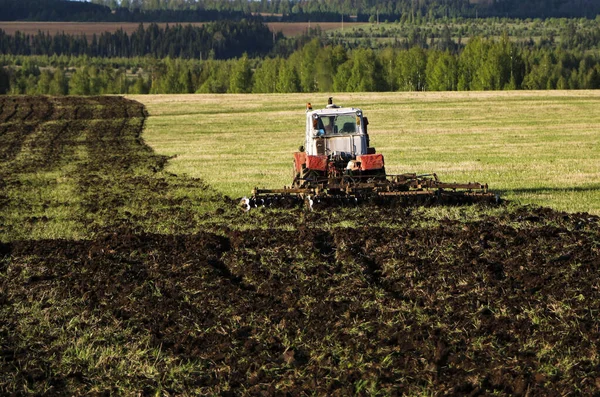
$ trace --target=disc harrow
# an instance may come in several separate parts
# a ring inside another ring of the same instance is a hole
[[[346,178],[332,178],[306,181],[302,180],[295,185],[303,187],[285,187],[281,189],[254,189],[250,198],[243,197],[240,204],[245,211],[258,207],[291,208],[303,206],[310,210],[331,207],[351,207],[364,204],[392,206],[425,205],[444,204],[455,205],[479,203],[496,204],[500,202],[499,196],[488,191],[488,186],[476,182],[462,183],[446,183],[439,181],[436,174],[419,175],[413,174],[403,174],[401,175],[389,175],[385,177],[376,179]]]

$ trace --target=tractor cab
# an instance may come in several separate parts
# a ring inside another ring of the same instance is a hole
[[[305,144],[299,152],[294,153],[294,164],[295,178],[292,186],[300,187],[311,186],[321,182],[326,179],[360,176],[377,176],[385,178],[384,160],[382,154],[376,154],[374,148],[369,147],[369,138],[367,130],[368,120],[364,117],[361,109],[348,107],[341,107],[334,104],[331,97],[328,104],[324,109],[314,110],[311,105],[307,103],[306,119]]]
[[[307,104],[305,150],[307,155],[318,156],[327,156],[328,158],[339,157],[349,160],[368,153],[369,140],[367,130],[368,121],[359,108],[344,108],[333,104],[331,97],[326,108],[313,111],[311,104]]]

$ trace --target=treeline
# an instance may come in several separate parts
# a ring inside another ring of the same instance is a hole
[[[248,13],[231,9],[223,9],[217,8],[207,9],[200,7],[196,7],[184,9],[168,8],[149,8],[143,7],[144,2],[134,0],[130,3],[122,2],[125,7],[121,7],[117,1],[106,2],[107,5],[82,1],[54,0],[0,0],[0,20],[7,21],[68,21],[91,22],[200,22],[223,20],[239,20],[250,17]]]
[[[547,18],[552,17],[580,17],[593,18],[600,13],[600,3],[596,0],[480,0],[476,2],[467,0],[334,0],[322,1],[300,0],[156,0],[92,0],[92,3],[78,1],[56,0],[0,0],[1,18],[5,20],[62,21],[161,22],[200,22],[227,19],[238,19],[246,18],[252,14],[262,14],[266,21],[339,21],[343,14],[347,21],[351,14],[359,21],[364,22],[377,17],[381,20],[413,22],[422,18],[428,19],[462,17],[472,18],[483,17]]]
[[[34,35],[17,33],[9,35],[0,29],[0,53],[15,55],[57,55],[66,54],[74,56],[85,55],[92,57],[131,57],[148,55],[157,58],[171,57],[205,59],[209,58],[222,59],[238,57],[245,53],[255,56],[264,56],[273,49],[276,38],[266,25],[255,19],[236,21],[219,21],[206,24],[202,26],[183,25],[167,26],[164,29],[153,23],[146,28],[141,24],[130,36],[121,29],[115,32],[105,32],[88,40],[85,35],[52,34],[41,32]]]
[[[84,66],[75,68],[39,67],[31,57],[12,57],[22,65],[10,65],[1,70],[0,91],[15,94],[73,94],[208,93],[263,93],[308,92],[505,90],[522,89],[600,89],[600,58],[596,55],[561,49],[519,47],[505,37],[500,40],[491,40],[477,37],[471,39],[460,53],[414,47],[408,50],[389,48],[379,51],[361,48],[348,50],[341,46],[325,46],[316,38],[288,58],[251,59],[245,55],[235,60],[208,60],[204,61],[176,59],[154,60],[140,60],[140,65],[129,69],[91,59],[79,60]]]
[[[567,17],[582,17],[593,18],[600,13],[600,5],[597,0],[481,0],[477,1],[463,0],[336,0],[322,1],[300,0],[231,0],[225,2],[221,0],[123,0],[119,3],[115,0],[92,0],[96,3],[113,7],[124,7],[130,10],[157,10],[216,9],[268,14],[277,14],[285,18],[289,17],[299,19],[304,15],[314,17],[321,13],[352,15],[358,15],[360,21],[366,21],[369,17],[378,15],[391,21],[409,17],[425,16],[430,18],[453,17],[507,17],[530,18]]]
[[[547,46],[582,51],[600,49],[600,17],[594,20],[581,19],[551,18],[544,20],[524,20],[501,18],[492,18],[473,20],[469,21],[462,19],[451,22],[414,24],[403,24],[399,23],[361,26],[343,31],[327,32],[332,42],[358,43],[373,48],[389,46],[415,46],[428,47],[441,46],[445,49],[456,50],[461,47],[463,42],[474,36],[491,37],[499,37],[507,33],[512,40],[533,47],[542,47]]]
[[[482,16],[498,17],[533,18],[564,17],[579,17],[594,18],[600,14],[600,3],[596,0],[529,0],[525,1],[521,0],[496,0],[489,1],[490,5],[482,9]]]
[[[580,51],[597,51],[600,47],[600,18],[594,20],[556,19],[519,21],[509,19],[489,18],[468,23],[463,20],[452,23],[434,23],[419,25],[397,23],[393,24],[371,25],[340,31],[323,33],[318,25],[298,36],[287,38],[280,33],[274,34],[260,20],[220,21],[206,24],[200,27],[188,24],[159,27],[155,22],[147,26],[140,24],[137,30],[128,35],[121,28],[115,32],[107,32],[89,37],[84,35],[54,34],[39,32],[33,35],[17,32],[10,36],[0,29],[0,55],[60,55],[116,58],[150,56],[155,58],[214,59],[240,58],[245,52],[250,57],[286,57],[315,37],[319,37],[328,45],[340,44],[348,49],[360,47],[376,49],[391,47],[398,49],[407,49],[417,46],[427,49],[438,49],[455,53],[463,49],[465,41],[477,36],[488,38],[508,34],[519,46],[559,48]]]

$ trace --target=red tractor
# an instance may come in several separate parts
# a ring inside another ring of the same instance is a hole
[[[329,97],[329,104],[323,109],[314,110],[311,104],[307,104],[306,119],[305,144],[294,155],[294,178],[291,186],[280,189],[254,189],[250,198],[243,198],[241,205],[246,209],[256,206],[270,205],[283,206],[303,202],[311,209],[318,204],[357,204],[363,202],[386,202],[391,200],[409,203],[416,202],[437,201],[458,203],[473,202],[499,202],[498,196],[488,191],[487,185],[473,182],[465,183],[442,183],[435,174],[418,175],[413,173],[393,175],[386,174],[384,157],[371,147],[367,130],[368,122],[361,109],[336,106]]]

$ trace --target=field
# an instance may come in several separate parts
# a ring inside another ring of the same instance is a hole
[[[99,35],[104,32],[114,32],[120,29],[129,34],[137,30],[140,23],[127,23],[97,22],[93,23],[81,22],[12,22],[0,21],[0,28],[8,34],[14,35],[17,30],[24,34],[36,35],[39,31],[53,35],[62,33],[74,35],[85,35],[90,37],[94,34]],[[324,31],[340,29],[344,26],[348,28],[365,25],[361,23],[345,22],[342,27],[342,22],[314,22],[310,23],[294,22],[272,22],[266,23],[275,33],[280,31],[286,36],[291,37],[299,35],[307,31],[309,27],[315,29],[318,25]],[[194,26],[201,26],[205,23],[199,22],[197,23],[188,23]],[[159,26],[164,28],[168,23],[158,23]],[[171,22],[170,27],[178,23]],[[150,24],[145,22],[145,26]]]
[[[489,184],[490,188],[509,200],[524,204],[535,204],[572,212],[588,212],[600,215],[600,142],[597,135],[600,122],[600,93],[592,91],[494,92],[336,94],[335,101],[342,105],[362,108],[370,122],[371,144],[384,155],[388,173],[436,173],[444,181],[476,181]],[[167,169],[177,174],[200,177],[221,192],[232,197],[247,195],[253,187],[281,187],[291,182],[292,154],[304,141],[304,108],[306,102],[312,102],[317,109],[326,103],[327,95],[309,94],[276,95],[238,95],[143,96],[134,98],[144,103],[151,114],[144,137],[147,143],[161,154],[174,156]]]
[[[600,359],[598,355],[600,218],[514,203],[499,207],[345,208],[315,212],[263,209],[243,214],[223,192],[235,192],[241,185],[222,185],[216,189],[202,179],[184,175],[185,154],[191,162],[202,147],[220,151],[211,159],[197,159],[199,165],[213,167],[196,175],[214,179],[226,149],[234,153],[238,135],[248,154],[276,165],[288,142],[297,141],[296,96],[247,97],[145,97],[146,107],[135,101],[118,97],[0,97],[0,394],[284,395],[485,395],[592,395],[600,390]],[[530,97],[551,107],[546,116],[558,120],[567,116],[563,106],[589,113],[588,120],[575,125],[585,140],[597,116],[585,104],[596,100],[592,93]],[[451,116],[441,117],[436,131],[434,115],[419,113],[423,96],[400,96],[416,108],[402,115],[406,132],[405,151],[419,153],[411,135],[423,119],[427,141],[443,134]],[[370,110],[375,145],[387,154],[399,134],[385,110],[395,105],[372,98],[355,104]],[[277,151],[251,152],[256,149],[255,125],[264,126],[260,134],[281,133],[284,122],[294,120],[282,138],[269,142]],[[477,130],[501,130],[506,120],[482,113]],[[538,143],[553,151],[561,149],[536,122],[525,125],[543,136]],[[511,104],[512,97],[500,94],[476,94],[471,104],[494,101]],[[430,110],[448,107],[448,99],[428,97]],[[577,138],[568,130],[551,130],[568,143]],[[455,175],[480,174],[465,167],[464,153]],[[468,153],[494,136],[484,132]],[[529,128],[510,133],[531,141]],[[187,145],[192,147],[176,158],[164,157]],[[582,168],[585,162],[575,156],[567,158]],[[520,119],[528,112],[520,96]],[[240,171],[232,170],[229,179],[241,179]],[[169,120],[177,122],[177,130],[165,128]],[[422,159],[411,157],[409,165],[417,166]],[[279,179],[264,171],[266,182]],[[221,142],[216,137],[218,128],[226,136]],[[460,130],[477,135],[463,125]],[[435,156],[445,152],[438,145]],[[345,103],[356,97],[344,95]]]

